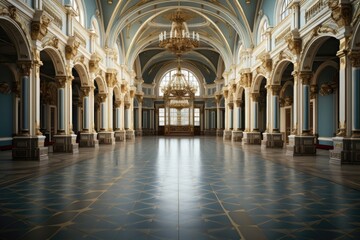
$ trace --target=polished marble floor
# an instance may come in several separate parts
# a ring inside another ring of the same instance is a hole
[[[180,138],[152,137],[142,137],[135,141],[108,146],[102,146],[98,149],[80,149],[80,153],[74,156],[66,154],[50,154],[49,161],[37,162],[9,161],[9,153],[0,153],[0,239],[201,239],[360,239],[360,166],[340,166],[328,165],[327,151],[319,151],[317,157],[285,157],[283,150],[275,149],[261,150],[260,146],[243,146],[229,142],[224,143],[221,138],[210,137]]]

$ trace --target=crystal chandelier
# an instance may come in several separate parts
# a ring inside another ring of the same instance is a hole
[[[175,99],[180,100],[184,99],[184,97],[193,97],[197,91],[197,87],[194,85],[190,83],[186,79],[184,75],[181,71],[180,61],[178,57],[178,68],[176,74],[174,74],[168,84],[161,89],[164,94],[165,97],[171,97]]]
[[[182,12],[179,8],[177,11],[170,15],[170,19],[172,22],[172,26],[170,32],[163,31],[159,35],[159,46],[168,50],[174,53],[178,56],[195,48],[199,46],[200,39],[199,34],[194,31],[193,32],[189,32],[187,25],[185,21],[191,18],[191,16]]]

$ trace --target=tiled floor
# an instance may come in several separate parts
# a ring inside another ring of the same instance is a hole
[[[8,161],[9,153],[0,153],[0,239],[196,239],[360,239],[360,166],[329,166],[326,151],[319,151],[318,157],[285,157],[284,152],[278,149],[261,150],[260,146],[243,146],[229,142],[225,143],[219,138],[206,137],[182,138],[142,137],[133,142],[119,143],[113,146],[102,146],[98,149],[80,149],[79,155],[52,154],[49,161],[41,162],[18,162]]]

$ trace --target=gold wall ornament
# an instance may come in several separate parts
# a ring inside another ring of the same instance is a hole
[[[332,18],[336,23],[339,27],[350,26],[352,19],[352,7],[351,3],[340,3],[340,1],[338,0],[329,0],[328,3],[328,5],[331,11],[331,16]]]
[[[37,40],[41,41],[46,35],[48,31],[48,25],[49,25],[51,21],[49,17],[44,14],[43,10],[36,10],[32,21],[31,24],[31,36],[32,40]]]
[[[30,76],[30,70],[32,69],[33,65],[34,64],[30,61],[18,61],[17,64],[19,71],[20,69],[20,74],[23,76]]]
[[[338,87],[337,83],[335,82],[329,82],[321,84],[319,92],[320,95],[323,96],[329,95],[334,93],[334,92]]]
[[[117,72],[109,72],[105,73],[105,76],[107,84],[110,87],[114,87],[117,83]]]
[[[257,93],[251,93],[251,97],[254,102],[258,102],[259,101],[260,93],[256,92]]]
[[[241,73],[240,81],[241,85],[243,85],[245,87],[251,87],[252,81],[252,73],[248,72],[244,72],[246,73]]]
[[[101,103],[105,102],[106,98],[107,98],[107,94],[103,93],[98,93],[96,97],[98,102]]]
[[[121,105],[121,100],[117,100],[113,102],[115,103],[114,104],[115,108],[119,108]]]
[[[279,96],[281,88],[281,85],[271,85],[271,89],[273,96]]]
[[[58,88],[65,88],[66,83],[68,79],[67,78],[66,76],[56,76],[56,79],[58,83]]]
[[[350,60],[352,64],[352,67],[356,68],[360,68],[360,51],[350,51],[349,56]]]
[[[302,84],[305,85],[310,85],[312,77],[313,77],[313,75],[312,71],[303,71],[299,73],[299,77],[301,81]]]
[[[8,83],[4,82],[0,82],[0,93],[3,94],[9,94],[11,93],[11,89]]]
[[[67,60],[71,60],[76,56],[78,51],[78,47],[80,46],[80,42],[75,39],[75,37],[70,37],[66,46],[65,47],[65,56]]]
[[[316,96],[318,92],[318,85],[316,84],[311,84],[310,87],[310,97],[311,99],[315,99]]]

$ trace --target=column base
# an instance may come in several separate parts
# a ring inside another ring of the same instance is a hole
[[[135,131],[133,130],[126,130],[126,140],[134,140],[135,138]]]
[[[242,144],[245,145],[260,145],[261,143],[261,133],[259,132],[243,132]]]
[[[216,129],[205,129],[204,131],[204,135],[209,136],[216,136],[217,134],[217,133]]]
[[[99,144],[97,138],[97,133],[82,132],[80,133],[79,146],[82,147],[93,147],[95,148],[99,146]]]
[[[283,138],[283,134],[281,133],[263,133],[263,139],[261,142],[261,147],[264,148],[283,148],[284,144]]]
[[[243,137],[243,131],[239,130],[233,130],[232,132],[232,136],[231,140],[235,142],[241,142]]]
[[[286,150],[286,155],[293,156],[312,156],[316,155],[316,151],[315,136],[307,136],[289,135],[289,143]]]
[[[224,132],[223,134],[224,130],[222,129],[216,129],[216,136],[220,137],[224,137],[223,136]]]
[[[114,132],[106,131],[102,131],[104,132],[98,132],[98,138],[99,144],[115,144],[115,141]]]
[[[76,143],[76,135],[74,134],[70,134],[72,135],[54,135],[54,139],[53,152],[56,153],[72,153],[74,154],[79,152],[78,145],[78,143]]]
[[[116,130],[115,133],[115,141],[118,142],[122,142],[126,141],[126,131],[124,130]]]
[[[135,136],[142,136],[143,134],[143,133],[142,129],[138,129],[136,130],[135,131]]]
[[[232,130],[224,130],[223,133],[223,140],[225,141],[229,140],[227,141],[230,141],[232,137]]]
[[[330,153],[330,163],[339,165],[342,164],[360,164],[360,138],[352,138],[338,137],[334,137],[333,139],[334,149],[329,151]]]
[[[45,137],[46,136],[15,136],[13,139],[13,143],[12,156],[13,160],[14,160],[37,161],[48,160],[48,147],[44,147]]]

